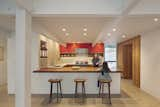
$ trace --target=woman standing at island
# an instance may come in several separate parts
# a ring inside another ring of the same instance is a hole
[[[99,65],[100,60],[97,54],[96,54],[93,56],[92,63],[94,67],[98,67]]]

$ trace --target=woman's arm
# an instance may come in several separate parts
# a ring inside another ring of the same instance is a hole
[[[109,70],[108,68],[108,72],[111,72],[110,68]]]

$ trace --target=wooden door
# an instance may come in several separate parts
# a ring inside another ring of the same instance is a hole
[[[132,44],[128,44],[130,45],[124,45],[123,50],[123,60],[124,68],[123,75],[125,79],[132,79]]]

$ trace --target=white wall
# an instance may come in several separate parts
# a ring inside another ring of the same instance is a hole
[[[8,84],[7,83],[7,59],[6,61],[7,57],[7,54],[6,56],[7,52],[7,37],[8,33],[5,32],[0,30],[0,47],[2,47],[4,51],[3,55],[4,53],[4,58],[1,62],[0,60],[0,85]]]
[[[32,71],[39,68],[39,52],[40,46],[39,48],[40,44],[40,38],[38,33],[33,32],[32,41],[32,43],[31,48],[32,46],[31,51],[31,69]]]
[[[12,34],[8,37],[7,50],[8,51],[7,58],[8,63],[7,63],[8,79],[8,92],[9,94],[13,94],[15,91],[15,71],[16,67],[15,69],[16,65],[15,65],[16,60],[15,53],[16,55],[15,49],[16,45],[15,47],[16,42],[15,37],[15,33],[10,33]],[[39,42],[40,38],[39,39],[39,34],[35,33],[33,33],[31,47],[32,47],[31,50],[31,69],[30,73],[31,72],[34,70],[39,68],[39,48],[38,48],[40,44]],[[34,85],[36,84],[31,84]]]
[[[141,43],[141,88],[145,91],[154,96],[160,99],[160,29],[153,32],[146,34],[143,35],[141,39],[142,40]]]
[[[60,56],[59,45],[58,43],[50,39],[48,41],[48,65],[52,65],[50,66],[56,65],[58,61]]]
[[[7,48],[7,66],[8,76],[7,74],[8,82],[8,93],[10,94],[14,92],[15,90],[15,72],[16,66],[15,68],[16,64],[15,66],[16,60],[15,54],[16,55],[15,51],[16,45],[15,47],[16,43],[15,45],[16,42],[15,37],[15,33],[10,33],[12,34],[8,37]]]

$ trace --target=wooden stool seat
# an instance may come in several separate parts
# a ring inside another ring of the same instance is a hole
[[[61,82],[63,80],[61,79],[49,79],[48,82],[54,83]]]
[[[50,84],[51,88],[50,86],[50,98],[49,102],[53,101],[52,100],[52,91],[53,83],[56,83],[57,85],[57,101],[58,103],[58,98],[59,88],[60,90],[61,97],[64,97],[62,96],[62,92],[61,83],[62,79],[49,79],[48,82],[50,82],[51,86]]]
[[[103,83],[107,83],[112,82],[112,80],[100,79],[99,78],[99,82]]]
[[[74,82],[85,82],[87,80],[83,79],[75,79]]]

